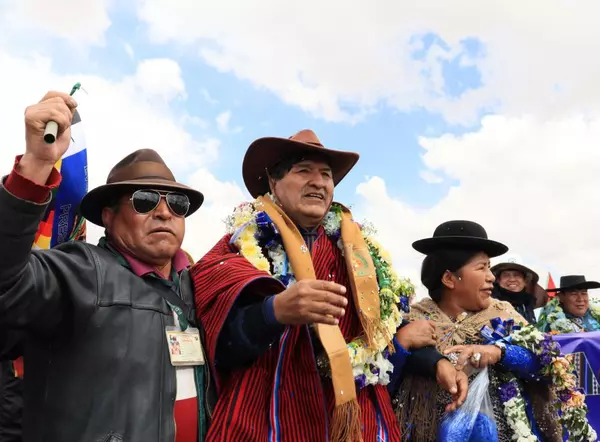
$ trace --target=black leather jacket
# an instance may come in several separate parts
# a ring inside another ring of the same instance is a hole
[[[0,442],[22,442],[21,420],[22,412],[22,388],[23,380],[15,375],[13,367],[13,361],[8,360],[0,361]]]
[[[110,252],[89,244],[78,242],[65,243],[52,250],[32,251],[31,246],[45,206],[21,200],[9,193],[0,184],[0,274],[0,326],[27,331],[23,345],[26,368],[24,388],[23,438],[25,442],[173,442],[175,438],[174,405],[176,394],[176,373],[170,362],[164,327],[174,324],[172,313],[159,292],[170,289],[156,278],[140,278],[121,265]],[[188,273],[181,274],[181,297],[191,308],[194,303],[192,286]],[[205,378],[209,380],[198,398],[213,407],[206,390],[210,386],[210,371],[205,365]],[[197,326],[192,307],[188,320]]]

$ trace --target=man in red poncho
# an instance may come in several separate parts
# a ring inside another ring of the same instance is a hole
[[[308,441],[312,442],[401,441],[400,430],[392,409],[388,389],[393,389],[406,361],[408,369],[431,374],[461,402],[466,394],[466,378],[432,347],[435,341],[434,328],[426,321],[403,324],[401,310],[407,311],[414,290],[408,281],[399,279],[392,269],[389,256],[364,228],[355,223],[347,207],[333,202],[333,189],[357,162],[359,154],[326,149],[312,131],[305,130],[289,138],[263,138],[254,142],[247,151],[243,166],[244,181],[255,202],[240,205],[228,220],[228,233],[192,270],[198,315],[205,327],[208,356],[219,396],[206,441]]]

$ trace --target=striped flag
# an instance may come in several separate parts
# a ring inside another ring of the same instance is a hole
[[[69,240],[85,240],[86,227],[85,221],[78,213],[79,205],[88,188],[87,165],[87,150],[79,110],[75,110],[71,130],[71,142],[67,151],[55,165],[56,169],[60,171],[62,178],[60,186],[53,191],[52,199],[40,224],[36,235],[33,247],[37,249],[48,249]]]
[[[556,286],[551,275],[551,273],[548,273],[548,278],[547,285],[546,289],[556,289]],[[555,292],[548,292],[549,297],[552,298],[555,296]]]
[[[74,114],[71,129],[71,143],[63,156],[55,165],[56,169],[60,171],[62,178],[59,187],[53,190],[52,198],[39,225],[32,248],[37,249],[48,249],[70,240],[78,240],[85,241],[86,235],[86,223],[79,213],[79,205],[88,188],[87,157],[87,152],[81,117],[78,108]],[[15,376],[23,377],[23,361],[21,357],[13,362]],[[72,91],[72,96],[80,86],[75,86]]]

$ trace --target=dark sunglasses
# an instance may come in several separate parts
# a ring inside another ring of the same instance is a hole
[[[175,192],[164,192],[164,193],[154,190],[137,190],[132,195],[130,199],[133,209],[139,214],[148,214],[157,208],[162,198],[165,198],[168,207],[175,216],[182,217],[186,216],[190,207],[190,202],[188,196],[184,194]]]

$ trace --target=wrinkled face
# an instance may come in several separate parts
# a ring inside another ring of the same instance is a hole
[[[517,270],[505,270],[500,273],[498,280],[498,284],[503,288],[512,292],[520,292],[524,290],[526,285],[526,278],[524,274]]]
[[[495,277],[490,269],[490,260],[487,254],[482,252],[477,254],[460,269],[453,274],[446,273],[444,276],[444,284],[450,289],[450,293],[457,305],[467,311],[475,312],[483,310],[489,307],[491,303],[491,298]]]
[[[584,290],[575,290],[563,292],[559,293],[559,299],[562,305],[564,310],[572,315],[579,317],[583,317],[587,311],[589,307],[589,296],[587,290],[583,289]]]
[[[185,231],[185,218],[181,216],[176,216],[169,208],[164,197],[160,201],[157,207],[148,213],[140,214],[134,210],[131,200],[131,193],[121,198],[116,208],[104,208],[102,215],[103,222],[111,239],[115,245],[145,263],[160,267],[171,261],[181,246]]]
[[[277,202],[291,219],[303,228],[314,228],[320,223],[327,213],[333,200],[334,186],[331,167],[327,162],[317,159],[307,159],[294,164],[288,173],[279,180],[270,179],[270,188]]]

